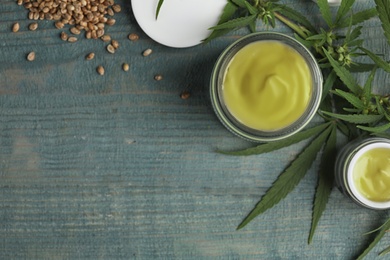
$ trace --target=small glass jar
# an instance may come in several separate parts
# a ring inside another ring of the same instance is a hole
[[[321,71],[315,58],[307,48],[299,42],[293,38],[283,34],[274,32],[260,32],[250,34],[241,38],[226,48],[219,57],[214,67],[211,78],[210,87],[210,96],[213,107],[216,114],[224,126],[233,133],[247,140],[257,142],[266,142],[279,140],[291,136],[304,128],[310,121],[316,113],[321,100],[323,79]],[[290,124],[279,129],[269,130],[256,129],[243,123],[232,114],[226,104],[223,93],[225,76],[233,59],[238,52],[250,44],[261,41],[272,41],[286,45],[295,51],[303,59],[307,66],[309,71],[311,84],[311,91],[305,111],[299,117],[299,118]]]
[[[382,210],[390,208],[390,199],[387,201],[379,201],[370,199],[362,193],[359,189],[355,179],[355,167],[358,170],[362,170],[358,162],[360,158],[364,157],[366,153],[375,149],[385,149],[390,151],[390,140],[384,138],[374,137],[364,139],[360,139],[353,141],[348,144],[338,153],[335,165],[335,181],[338,188],[342,193],[353,200],[357,204],[370,209]],[[376,168],[379,165],[375,165]]]

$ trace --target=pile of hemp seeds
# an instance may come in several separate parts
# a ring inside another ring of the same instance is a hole
[[[109,44],[106,47],[107,52],[114,54],[119,47],[119,42],[108,35],[105,30],[106,25],[111,26],[115,24],[116,20],[114,19],[115,13],[121,12],[121,5],[115,4],[115,0],[16,0],[17,4],[28,10],[28,18],[34,22],[30,23],[28,27],[30,31],[35,31],[38,27],[37,20],[46,20],[53,21],[56,28],[63,31],[69,25],[69,32],[61,31],[60,38],[64,41],[72,43],[77,42],[80,35],[84,34],[86,39],[99,39]],[[191,96],[189,90],[183,90],[179,96],[183,99],[187,99]],[[25,56],[28,61],[34,61],[36,57],[36,53],[32,51]],[[128,39],[134,42],[138,40],[139,36],[135,33],[129,33]],[[100,75],[104,75],[105,71],[104,66],[100,65],[96,67],[96,72]],[[92,52],[85,55],[85,60],[93,60],[96,54]],[[19,31],[20,26],[17,22],[12,25],[12,31],[15,33]],[[141,53],[145,57],[152,55],[152,49],[147,49]],[[121,67],[123,71],[129,71],[129,63],[123,63]],[[161,81],[164,77],[160,74],[156,74],[153,78],[157,81]]]
[[[69,26],[69,32],[61,31],[60,38],[65,41],[73,43],[77,41],[79,36],[84,34],[86,39],[100,39],[108,44],[106,47],[107,51],[112,54],[119,48],[119,42],[108,35],[105,30],[106,26],[110,26],[114,25],[116,21],[114,18],[115,13],[119,13],[122,7],[113,0],[17,0],[17,4],[28,10],[28,19],[34,21],[28,26],[29,30],[34,31],[38,28],[37,20],[49,20],[53,21],[56,28],[62,30]],[[25,56],[28,61],[33,61],[37,55],[32,51]],[[137,34],[132,33],[127,37],[132,41],[137,41],[139,38]],[[12,27],[12,32],[18,32],[20,28],[19,23],[15,22]],[[99,65],[96,70],[99,75],[104,75],[104,67]],[[88,53],[85,57],[86,61],[95,58],[95,53]],[[123,63],[121,68],[125,71],[129,71],[129,64]]]

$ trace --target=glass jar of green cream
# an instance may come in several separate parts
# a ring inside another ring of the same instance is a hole
[[[364,207],[372,209],[386,209],[390,208],[390,140],[383,138],[372,137],[367,139],[357,140],[348,144],[340,151],[336,160],[335,169],[335,176],[336,184],[340,190],[358,204]]]
[[[293,38],[280,33],[266,32],[250,34],[241,38],[225,49],[218,59],[213,70],[210,85],[210,94],[213,107],[220,121],[233,133],[250,141],[265,142],[283,139],[303,129],[316,113],[320,102],[322,91],[322,76],[318,64],[308,49]]]

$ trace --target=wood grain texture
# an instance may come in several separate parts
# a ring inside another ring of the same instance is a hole
[[[2,0],[0,9],[0,259],[352,259],[365,245],[369,238],[361,234],[377,227],[385,218],[385,214],[362,209],[334,190],[312,244],[307,245],[316,175],[317,162],[309,173],[291,194],[279,204],[256,219],[241,231],[235,231],[236,227],[257,202],[283,169],[304,145],[300,144],[262,156],[234,157],[217,154],[215,149],[235,149],[253,145],[234,136],[220,124],[211,107],[208,97],[208,82],[214,62],[223,49],[241,35],[249,32],[244,28],[208,44],[186,49],[173,49],[162,46],[148,38],[141,30],[134,19],[129,1],[116,0],[122,7],[122,12],[116,15],[117,23],[108,29],[108,34],[119,41],[120,47],[115,55],[107,53],[103,41],[81,39],[74,44],[63,42],[52,22],[40,21],[38,31],[28,31],[27,11],[12,0]],[[367,39],[366,46],[389,57],[389,49],[382,35],[377,18],[366,23],[364,34]],[[285,1],[306,14],[315,24],[320,20],[315,5],[309,0]],[[388,91],[389,77],[383,73],[376,78],[377,91]],[[381,250],[390,243],[390,239],[386,236],[367,258],[374,259]],[[373,5],[372,1],[358,0],[355,6],[356,10]],[[141,36],[138,42],[130,42],[126,36],[133,31]],[[37,56],[35,62],[28,62],[25,57],[29,51],[35,51]],[[11,33],[12,24],[17,21],[22,25],[19,33]],[[191,96],[187,101],[178,97],[183,90],[190,90]],[[103,77],[95,72],[97,65],[103,65],[107,71]],[[83,58],[90,52],[96,52],[96,58],[89,62]],[[143,58],[142,50],[153,48],[153,54]],[[121,68],[123,62],[130,64],[130,71],[124,72]],[[154,81],[154,74],[163,74],[164,80]],[[288,29],[280,25],[276,30],[291,34]],[[265,29],[259,24],[259,30]]]

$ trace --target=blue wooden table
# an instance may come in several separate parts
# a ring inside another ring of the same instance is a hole
[[[213,65],[221,51],[239,37],[248,33],[248,29],[242,29],[204,45],[183,49],[168,48],[153,41],[141,30],[133,16],[130,1],[117,0],[123,11],[115,15],[116,23],[106,31],[121,44],[116,53],[112,55],[105,50],[106,43],[99,40],[88,40],[82,37],[75,43],[63,42],[59,36],[60,31],[49,21],[39,21],[37,31],[28,31],[27,10],[17,5],[15,0],[1,0],[0,9],[0,259],[353,259],[373,238],[362,234],[378,227],[387,217],[385,212],[376,212],[361,208],[334,189],[312,244],[308,245],[307,240],[311,222],[311,210],[316,181],[316,162],[308,174],[290,195],[278,205],[257,218],[242,230],[236,231],[236,227],[249,212],[283,169],[303,147],[303,143],[275,152],[259,156],[233,157],[216,153],[216,149],[230,150],[249,147],[254,145],[233,135],[223,127],[213,112],[208,96],[208,83]],[[366,47],[389,56],[389,48],[383,36],[378,18],[366,22],[363,31]],[[316,5],[310,0],[285,0],[294,8],[301,11],[318,25],[320,18]],[[375,82],[378,91],[386,90],[390,82],[388,74],[380,73]],[[386,236],[366,259],[374,259],[380,251],[390,244],[390,236]],[[357,0],[354,10],[375,6],[373,1]],[[275,30],[292,35],[289,29],[279,23]],[[134,43],[126,37],[131,33],[137,33],[141,38]],[[28,62],[25,57],[32,50],[37,54],[34,61]],[[106,67],[104,76],[98,75],[95,68],[99,65]],[[20,31],[14,34],[11,29],[14,22],[20,22]],[[95,52],[95,59],[85,61],[85,54]],[[145,58],[141,52],[149,48],[154,52]],[[124,62],[131,66],[126,73],[121,67]],[[181,98],[182,91],[191,93],[188,99]],[[159,81],[153,79],[158,73],[164,77]],[[258,30],[264,30],[264,26],[258,23]]]

